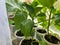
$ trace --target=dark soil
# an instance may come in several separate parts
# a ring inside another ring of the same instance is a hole
[[[21,44],[22,45],[31,45],[31,41],[33,45],[39,45],[39,43],[35,40],[33,40],[33,43],[31,39],[28,40],[26,39],[25,38]]]
[[[40,33],[46,33],[46,30],[42,29],[41,29],[36,30]]]
[[[15,34],[18,36],[24,36],[24,34],[20,31],[19,31]]]
[[[15,25],[15,23],[12,23],[12,25]]]
[[[52,35],[45,35],[45,37],[44,37],[47,41],[51,43],[58,44],[59,40],[59,39]]]
[[[34,27],[37,27],[35,24]]]

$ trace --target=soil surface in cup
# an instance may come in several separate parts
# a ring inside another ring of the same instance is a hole
[[[34,25],[35,28],[38,26]]]
[[[40,33],[46,33],[46,30],[42,29],[41,29],[36,30]]]
[[[22,32],[20,31],[19,31],[15,34],[18,36],[24,36]]]
[[[15,25],[15,23],[12,23],[12,25]]]
[[[39,45],[39,44],[36,40],[28,39],[30,40],[24,39],[22,43],[20,44],[23,45],[31,45],[31,43],[34,45]]]
[[[60,40],[54,36],[52,35],[45,35],[44,39],[45,38],[48,42],[55,44],[59,44],[57,43],[60,42]]]

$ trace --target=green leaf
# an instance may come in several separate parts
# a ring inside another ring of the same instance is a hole
[[[49,8],[52,10],[51,13],[55,14],[56,12],[56,10],[53,6]]]
[[[29,13],[30,16],[32,20],[34,19],[35,15],[36,14],[33,14]]]
[[[44,7],[35,7],[34,10],[35,10],[35,14],[36,14],[41,11],[41,9]]]
[[[46,28],[47,27],[47,23],[46,16],[44,13],[39,14],[38,17],[37,15],[38,23],[42,23],[40,25],[44,27],[42,28]]]
[[[11,25],[15,22],[14,21],[10,19],[8,20],[10,25]]]
[[[31,18],[33,19],[35,15],[35,11],[33,6],[26,3],[23,4],[24,6],[27,10]]]
[[[55,18],[54,23],[56,24],[54,24],[57,29],[60,30],[60,14],[56,14],[55,16],[54,14]]]
[[[30,5],[26,3],[24,3],[24,5],[28,11],[30,13],[34,13],[34,8]]]
[[[16,0],[14,1],[17,3],[20,1]]]
[[[42,13],[46,13],[47,9],[46,7],[43,7],[41,10]]]
[[[40,13],[40,15],[39,13],[37,17],[41,19],[42,21],[45,20],[46,20],[46,16],[45,13]]]
[[[13,12],[11,10],[11,6],[10,5],[6,3],[6,7],[8,12]],[[10,8],[9,9],[9,7],[10,7]]]
[[[54,17],[55,21],[54,19],[55,25],[58,29],[60,26],[60,9],[58,10],[56,10],[56,12],[54,16]]]
[[[35,19],[33,18],[36,17],[39,12],[40,12],[43,7],[35,7],[34,9],[35,11],[34,12],[29,14],[31,17],[31,18]]]
[[[18,9],[21,10],[22,7],[22,3],[17,0],[6,0],[6,5],[8,8],[7,9],[12,9],[10,10],[14,9]],[[18,2],[17,3],[17,1],[18,1]],[[7,6],[7,4],[8,4],[8,5]],[[12,8],[10,8],[10,7],[11,7]]]
[[[16,9],[14,5],[12,4],[16,4],[11,0],[6,0],[6,4],[7,12],[14,12],[15,8]]]
[[[27,13],[23,11],[22,12],[18,10],[17,11],[15,14],[14,20],[16,28],[19,29],[21,28],[21,22],[27,19]]]
[[[32,36],[30,35],[34,33],[32,33],[33,31],[33,27],[34,23],[29,19],[27,20],[23,20],[25,21],[21,22],[21,30],[23,33],[25,37]]]
[[[54,25],[57,30],[60,30],[60,13],[58,12],[54,15],[52,24]]]
[[[55,16],[55,20],[60,20],[60,14],[56,14]]]
[[[54,2],[58,0],[51,0],[53,1],[49,0],[38,0],[38,2],[39,2],[44,6],[49,8],[53,6]]]
[[[15,12],[16,8],[13,7],[7,3],[6,4],[7,12]]]
[[[31,4],[34,8],[39,4],[34,0]]]
[[[56,13],[54,14],[60,14],[60,8],[58,8],[57,10],[56,8]]]
[[[32,4],[28,4],[24,3],[24,5],[28,11],[31,18],[34,19],[35,16],[36,18],[36,14],[43,8],[41,7],[37,7],[38,4],[35,5],[35,3],[38,3],[35,1],[34,0]]]

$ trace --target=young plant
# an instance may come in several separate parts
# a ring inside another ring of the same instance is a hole
[[[51,24],[51,21],[54,21],[54,20],[51,20],[54,14],[52,7],[55,7],[53,5],[57,0],[53,0],[51,1],[51,0],[42,0],[42,1],[41,0],[37,0],[37,1],[39,4],[42,4],[43,7],[47,7],[47,13],[48,15],[47,16],[48,16],[48,26],[47,26],[47,33],[48,33],[48,35],[45,36],[46,39],[48,40],[49,39],[52,42],[54,41],[52,39],[54,38],[55,39],[57,40],[57,45],[59,41],[60,40],[50,34],[49,34],[49,28]],[[47,38],[49,38],[47,39]],[[52,37],[53,37],[53,38]],[[56,43],[56,42],[55,43]]]
[[[15,23],[14,22],[14,16],[16,12],[17,9],[22,10],[19,8],[22,8],[22,3],[20,2],[19,4],[19,1],[13,0],[6,0],[6,7],[8,15],[10,25],[11,24]],[[11,14],[13,15],[10,15]],[[13,17],[12,18],[12,16],[13,16]],[[10,19],[10,17],[11,17],[11,18]]]
[[[40,22],[41,27],[42,25],[45,30],[47,26],[46,14],[45,13],[47,9],[46,7],[41,6],[41,4],[40,4],[35,0],[30,4],[24,3],[24,5],[27,10],[29,15],[34,22],[35,17],[36,18],[37,18],[39,24]]]
[[[50,25],[52,12],[51,7],[53,6],[54,2],[58,1],[56,0],[51,0],[53,1],[49,0],[44,0],[40,1],[42,0],[37,0],[37,1],[40,5],[41,3],[43,7],[48,7],[46,8],[50,11],[47,12],[49,12],[48,17],[49,15],[48,19],[49,17],[48,22],[47,31],[49,35],[49,27]]]
[[[11,2],[9,3],[7,1],[8,5],[10,5],[10,7],[12,7],[13,8],[14,7],[15,11],[13,11],[14,12],[14,23],[15,23],[16,30],[20,30],[24,35],[27,40],[28,37],[32,37],[32,42],[33,42],[34,30],[33,30],[34,22],[32,20],[29,19],[27,19],[28,14],[27,13],[25,9],[23,3],[19,3],[14,1],[15,3],[12,3]],[[14,4],[16,4],[15,6]],[[11,3],[11,4],[10,3]],[[11,5],[12,4],[12,5]],[[31,44],[32,44],[32,43]]]
[[[52,9],[54,2],[56,2],[57,0],[53,0],[51,1],[51,0],[34,0],[31,4],[23,3],[23,4],[18,1],[18,0],[14,0],[12,1],[12,0],[10,0],[9,2],[8,1],[6,3],[8,5],[7,7],[11,7],[12,9],[15,9],[13,11],[14,12],[14,22],[15,22],[16,29],[20,30],[24,35],[27,38],[30,36],[32,37],[32,40],[33,40],[33,36],[34,34],[33,33],[34,31],[33,31],[33,26],[34,26],[34,18],[36,18],[37,16],[39,22],[44,22],[42,23],[43,28],[45,28],[46,25],[49,25],[47,26],[47,31],[49,36],[49,28],[51,24],[52,13],[53,14]],[[46,21],[46,12],[49,12],[47,16],[48,16],[48,24],[47,24],[47,21]],[[32,20],[29,19],[27,19],[28,15],[31,17]],[[50,11],[45,11],[44,7],[45,8]],[[42,7],[39,6],[38,5],[42,5]],[[43,9],[43,11],[41,11]],[[59,22],[58,20],[57,22]],[[60,24],[60,23],[57,23]],[[55,22],[56,23],[56,21]],[[9,8],[8,8],[9,9]],[[10,10],[9,10],[10,11]],[[58,16],[59,17],[59,16]]]
[[[18,1],[19,0],[6,0],[7,11],[10,12],[14,12],[13,16],[14,14],[14,21],[16,29],[22,31],[20,32],[24,33],[26,34],[24,34],[26,38],[29,34],[30,35],[31,32],[32,34],[33,23],[34,22],[28,19],[27,18],[28,15],[25,9],[24,8],[23,3]],[[14,10],[11,10],[12,9]],[[24,28],[23,29],[23,27],[24,27]]]

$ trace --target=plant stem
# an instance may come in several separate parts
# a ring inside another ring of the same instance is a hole
[[[43,30],[44,28],[44,20],[43,22]]]
[[[48,23],[47,30],[49,36],[49,29],[51,17],[51,9],[50,11],[50,15],[49,16]]]
[[[33,41],[34,39],[32,35],[32,40],[31,45],[33,45]]]
[[[33,45],[33,37],[32,30],[33,30],[32,28],[30,32],[32,40],[31,43],[31,45]],[[34,21],[34,19],[32,18],[33,23]]]

